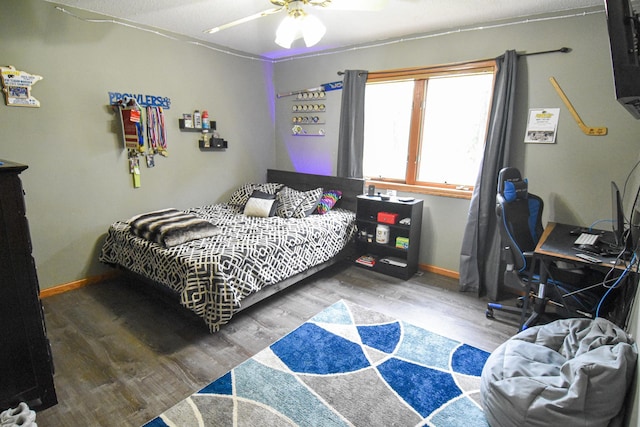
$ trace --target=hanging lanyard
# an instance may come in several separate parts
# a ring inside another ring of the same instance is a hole
[[[164,156],[168,156],[167,149],[167,145],[165,124],[163,111],[162,107],[147,107],[147,131],[150,150],[157,152]]]
[[[146,107],[147,115],[147,132],[149,144],[149,150],[155,153],[157,149],[157,126],[156,121],[157,123],[156,110],[152,107],[148,106]]]

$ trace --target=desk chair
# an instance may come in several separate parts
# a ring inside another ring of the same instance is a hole
[[[528,193],[528,181],[523,180],[518,169],[509,167],[502,169],[499,173],[496,212],[503,245],[503,255],[506,261],[506,269],[504,273],[504,285],[509,288],[524,291],[525,296],[518,299],[518,303],[516,307],[507,306],[496,302],[487,303],[486,318],[494,318],[494,310],[520,315],[523,319],[530,304],[525,304],[525,299],[533,298],[534,287],[535,283],[531,281],[533,252],[544,229],[542,225],[543,200],[536,195]]]
[[[542,216],[544,204],[541,198],[528,192],[528,182],[522,179],[519,169],[508,167],[499,171],[496,213],[503,243],[503,252],[507,263],[504,275],[504,283],[506,287],[520,289],[525,295],[519,299],[517,307],[506,306],[495,302],[488,303],[485,317],[494,318],[494,309],[520,315],[520,330],[524,329],[537,323],[546,310],[546,305],[551,304],[567,318],[593,312],[599,299],[587,294],[578,296],[575,292],[578,287],[551,279],[552,286],[540,287],[536,273],[539,266],[533,264],[533,254],[540,237],[543,233]],[[576,284],[585,279],[585,270],[570,265],[563,269],[555,268],[548,272],[552,278],[568,279],[572,283]]]

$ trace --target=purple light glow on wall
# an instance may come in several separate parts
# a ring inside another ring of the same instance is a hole
[[[276,110],[275,89],[273,82],[273,71],[274,67],[273,64],[265,62],[263,66],[265,81],[266,96],[268,100],[269,110],[269,114],[271,119],[271,123],[275,125]]]
[[[286,144],[285,143],[289,157],[295,171],[298,172],[322,175],[334,175],[333,170],[333,153],[326,150],[313,149],[318,143],[323,144],[325,137],[295,137],[291,136]]]

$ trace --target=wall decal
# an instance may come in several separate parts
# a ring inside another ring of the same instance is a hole
[[[161,107],[165,109],[170,109],[170,105],[171,103],[170,98],[151,95],[145,94],[147,95],[129,93],[109,92],[109,105],[129,104],[132,99],[141,107]]]
[[[11,65],[6,67],[0,67],[0,73],[6,105],[11,106],[36,107],[40,107],[40,102],[35,98],[31,96],[31,86],[44,78],[38,75],[34,75],[26,72],[17,70]]]

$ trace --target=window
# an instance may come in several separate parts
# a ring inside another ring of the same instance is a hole
[[[483,154],[493,90],[495,71],[495,61],[485,61],[470,64],[370,73],[367,82],[365,101],[364,157],[363,171],[366,178],[388,184],[398,184],[397,188],[423,192],[435,189],[437,193],[473,188]]]

